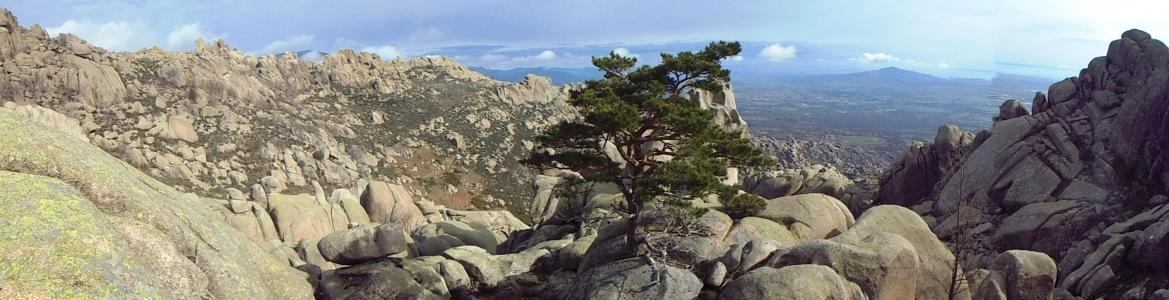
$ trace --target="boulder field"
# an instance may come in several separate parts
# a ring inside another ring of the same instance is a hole
[[[724,183],[765,199],[765,208],[751,215],[730,217],[716,198],[689,199],[698,210],[692,217],[651,205],[641,213],[647,241],[660,252],[636,257],[626,248],[624,199],[612,183],[582,181],[570,170],[530,171],[517,164],[519,156],[536,146],[531,139],[538,130],[575,115],[565,102],[572,87],[556,87],[546,78],[531,76],[518,84],[496,82],[442,57],[384,60],[373,54],[342,50],[311,63],[290,54],[252,57],[217,40],[185,53],[148,49],[131,53],[107,52],[69,34],[51,37],[40,27],[22,28],[9,12],[0,10],[0,97],[0,298],[337,299],[561,298],[567,299],[1165,299],[1169,294],[1165,249],[1169,241],[1166,153],[1169,107],[1169,48],[1141,31],[1126,32],[1077,76],[1057,83],[1026,105],[1017,99],[1003,103],[993,128],[974,134],[943,125],[932,143],[914,144],[882,177],[879,191],[870,196],[832,166],[789,166],[773,170],[730,170]],[[746,133],[747,125],[738,115],[732,88],[720,92],[688,91],[689,100],[712,112],[719,126]]]

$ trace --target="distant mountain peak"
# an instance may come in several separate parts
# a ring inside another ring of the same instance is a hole
[[[856,74],[865,73],[870,73],[891,74],[910,74],[926,76],[935,77],[935,76],[896,67],[892,66],[888,66],[890,67],[886,67],[870,71],[862,72]]]
[[[840,77],[848,79],[854,79],[883,81],[906,82],[931,82],[946,81],[946,79],[940,77],[891,66],[874,70],[840,75]]]

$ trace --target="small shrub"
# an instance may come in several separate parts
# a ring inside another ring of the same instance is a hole
[[[747,193],[743,193],[730,198],[723,203],[723,211],[733,218],[737,219],[755,215],[762,211],[767,205],[766,200],[761,197]]]
[[[462,184],[461,179],[459,175],[453,172],[446,172],[448,173],[444,173],[442,178],[445,183],[455,186],[458,186]]]

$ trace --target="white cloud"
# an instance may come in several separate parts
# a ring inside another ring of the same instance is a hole
[[[534,59],[539,60],[553,60],[557,58],[557,54],[551,50],[545,50],[533,57]]]
[[[63,33],[70,33],[78,36],[94,45],[114,51],[132,51],[157,45],[155,34],[146,23],[138,22],[132,22],[118,21],[99,24],[84,20],[79,21],[70,19],[59,26],[44,28],[47,32],[54,36]]]
[[[881,52],[864,52],[858,59],[861,61],[868,63],[881,62],[897,62],[901,61],[901,59],[890,54],[885,53]]]
[[[631,58],[639,58],[639,54],[631,53],[628,49],[623,47],[620,47],[615,49],[611,52],[619,56]]]
[[[315,36],[311,35],[298,35],[285,39],[273,41],[262,48],[261,52],[266,53],[275,53],[292,52],[306,50],[315,42]]]
[[[167,36],[167,47],[170,49],[188,49],[192,48],[195,40],[202,39],[206,41],[210,41],[224,37],[221,35],[215,35],[201,27],[200,23],[197,22],[183,25],[170,32]]]
[[[366,47],[361,50],[364,52],[370,52],[376,54],[383,59],[390,60],[399,58],[402,56],[400,50],[393,46],[387,45],[375,47]]]
[[[778,62],[793,59],[797,53],[797,49],[794,45],[784,46],[778,43],[774,43],[761,50],[759,56],[773,62]]]
[[[952,66],[947,63],[938,63],[937,66],[937,68],[942,69],[950,69],[951,67]]]
[[[744,57],[740,55],[737,55],[726,58],[731,61],[737,62],[745,60],[744,59]]]

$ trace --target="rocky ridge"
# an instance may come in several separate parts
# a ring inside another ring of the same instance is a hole
[[[326,56],[320,63],[300,60],[295,54],[249,56],[221,41],[199,43],[193,52],[168,52],[155,48],[131,52],[108,52],[67,33],[52,38],[38,25],[23,29],[8,11],[0,12],[0,67],[7,76],[0,78],[0,96],[20,104],[37,104],[79,121],[79,133],[101,148],[170,185],[205,196],[234,199],[242,192],[261,188],[268,192],[312,192],[316,184],[328,189],[355,186],[361,177],[403,184],[412,195],[459,208],[498,207],[530,199],[531,190],[514,184],[532,176],[512,158],[527,152],[534,145],[529,139],[542,127],[572,115],[566,104],[567,88],[553,86],[547,78],[532,76],[518,84],[494,81],[444,57],[384,60],[373,54],[342,50]]]
[[[1018,100],[1004,103],[991,129],[977,133],[965,133],[953,126],[941,127],[933,144],[912,146],[883,178],[877,203],[907,205],[924,215],[934,231],[959,252],[968,268],[1000,264],[994,253],[1015,248],[1044,252],[1055,260],[1059,268],[1058,286],[1082,298],[1143,299],[1169,294],[1162,241],[1166,240],[1166,190],[1169,174],[1165,168],[1169,105],[1169,47],[1140,30],[1130,30],[1109,45],[1107,55],[1095,58],[1077,76],[1054,83],[1046,93],[1037,93],[1028,112]]]

